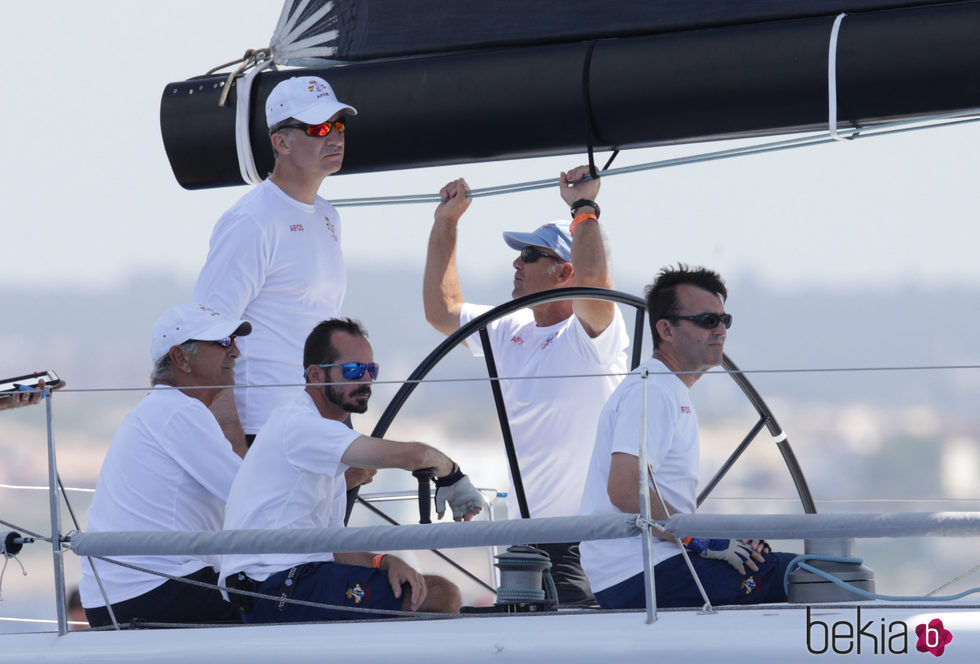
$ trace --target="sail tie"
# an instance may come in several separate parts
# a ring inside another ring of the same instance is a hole
[[[583,100],[587,118],[587,150],[588,156],[589,174],[592,179],[598,179],[598,174],[595,166],[594,151],[594,144],[598,134],[593,116],[590,89],[590,71],[592,58],[597,41],[591,41],[587,47],[583,62],[582,85]]]
[[[270,58],[256,64],[237,84],[236,119],[235,128],[237,153],[241,177],[245,181],[252,184],[260,184],[262,180],[256,165],[252,148],[249,127],[250,105],[252,85],[255,78],[261,71],[270,67],[274,67],[274,63]]]
[[[836,17],[831,31],[828,58],[828,110],[829,116],[828,125],[831,138],[838,141],[850,140],[851,136],[843,136],[838,133],[837,75],[837,55],[840,27],[843,20],[847,14],[842,12]]]

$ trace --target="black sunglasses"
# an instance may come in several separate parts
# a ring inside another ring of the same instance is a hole
[[[334,127],[341,134],[345,132],[347,120],[343,118],[339,118],[334,121],[328,121],[318,124],[312,124],[300,123],[284,125],[280,126],[279,129],[290,128],[294,128],[304,130],[307,136],[314,137],[322,137],[330,134]]]
[[[688,320],[705,329],[712,330],[716,328],[720,322],[727,330],[731,327],[733,318],[731,314],[726,313],[722,314],[708,313],[702,313],[697,315],[679,316],[669,316],[669,320]]]
[[[520,256],[523,263],[533,263],[542,257],[548,258],[560,262],[565,262],[562,258],[548,254],[533,246],[528,245],[521,249]]]

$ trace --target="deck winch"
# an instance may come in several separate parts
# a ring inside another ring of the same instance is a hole
[[[496,608],[510,612],[557,610],[558,604],[556,587],[549,571],[552,565],[546,552],[532,546],[518,545],[509,547],[505,552],[497,555],[495,565],[500,571],[500,585],[497,590]]]
[[[804,545],[804,555],[818,557],[807,560],[808,564],[858,589],[872,593],[875,592],[874,572],[859,562],[835,559],[854,559],[854,538],[829,538],[827,539],[806,539]],[[827,602],[856,601],[862,597],[814,573],[801,569],[795,569],[789,573],[789,583],[787,597],[787,602],[805,604]]]

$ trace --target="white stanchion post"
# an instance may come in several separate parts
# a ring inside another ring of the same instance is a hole
[[[650,495],[647,479],[649,473],[647,449],[648,439],[648,419],[647,415],[648,397],[648,369],[644,368],[640,373],[642,384],[641,421],[641,429],[639,449],[639,501],[641,516],[645,523],[641,536],[642,544],[646,607],[646,623],[651,624],[657,620],[654,571],[653,567],[653,534],[649,523],[651,515],[651,508]]]
[[[63,558],[61,547],[61,534],[58,478],[52,422],[52,393],[49,387],[45,389],[48,456],[49,494],[51,529],[51,540],[53,557],[55,594],[59,637],[65,635],[68,630],[67,621]]]

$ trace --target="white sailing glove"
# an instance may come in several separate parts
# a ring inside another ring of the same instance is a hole
[[[752,552],[751,546],[735,539],[722,539],[690,538],[684,542],[687,549],[693,551],[703,558],[720,560],[728,563],[740,573],[745,574],[744,566],[746,561],[750,559]]]
[[[436,492],[435,497],[436,511],[441,519],[446,510],[447,501],[452,511],[453,519],[457,521],[464,520],[468,521],[482,510],[483,502],[483,496],[472,484],[467,476],[462,473],[455,463],[453,472],[441,478],[436,478]]]

